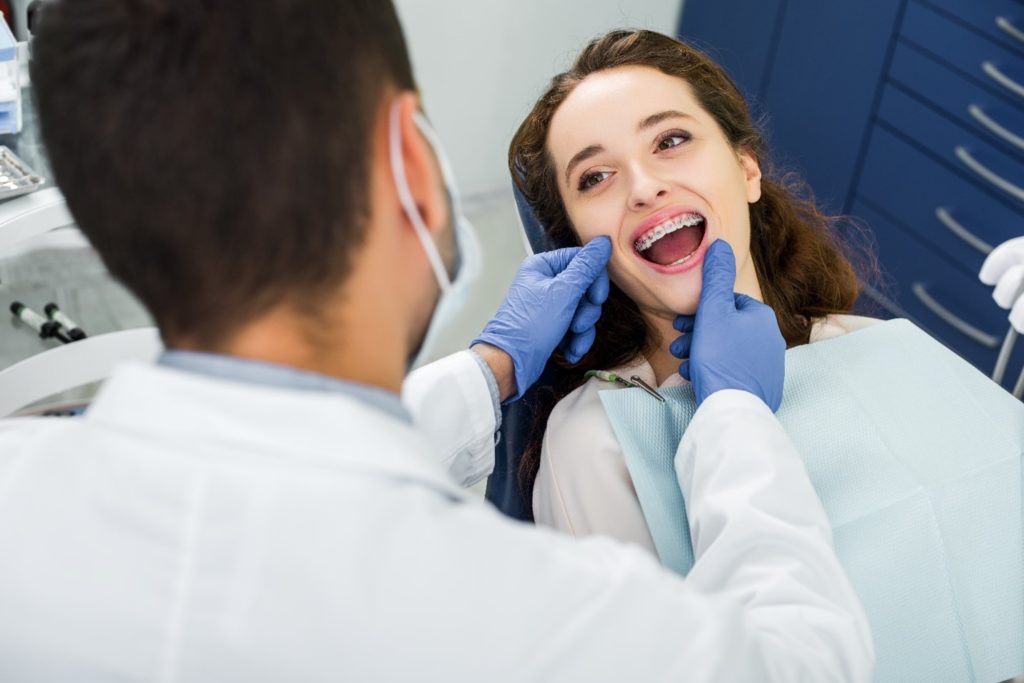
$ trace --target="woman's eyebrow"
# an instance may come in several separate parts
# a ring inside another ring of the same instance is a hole
[[[569,185],[569,179],[572,172],[576,166],[606,149],[602,146],[597,144],[593,144],[576,153],[568,162],[565,174],[565,179],[566,185]]]
[[[638,132],[642,132],[647,129],[657,125],[666,120],[672,118],[687,118],[695,120],[692,116],[677,110],[665,110],[647,117],[640,122],[638,126]]]
[[[642,120],[638,126],[638,132],[642,132],[668,119],[675,118],[687,118],[695,121],[694,117],[678,110],[665,110],[649,116]],[[565,183],[569,186],[569,180],[573,170],[576,166],[599,153],[605,151],[602,145],[593,144],[580,151],[571,158],[567,165],[565,173]]]

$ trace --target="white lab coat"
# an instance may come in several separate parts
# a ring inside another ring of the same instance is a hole
[[[665,571],[645,553],[601,538],[578,540],[511,521],[451,482],[428,441],[461,435],[446,455],[455,464],[490,437],[494,416],[478,366],[462,354],[422,375],[412,395],[431,398],[433,437],[380,409],[347,396],[258,386],[135,364],[117,370],[83,419],[19,419],[0,422],[0,681],[560,681],[747,680],[868,681],[873,657],[868,625],[831,549],[827,521],[792,445],[764,403],[743,392],[720,392],[703,404],[679,449],[679,475],[693,525],[697,565],[685,581]]]

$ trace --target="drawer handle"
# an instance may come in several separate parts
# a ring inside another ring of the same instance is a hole
[[[1024,150],[1024,139],[1003,126],[987,115],[981,107],[975,104],[971,104],[968,108],[968,113],[979,123],[993,134],[1021,150]]]
[[[1010,20],[1002,16],[998,16],[996,19],[996,23],[997,27],[1019,42],[1024,43],[1024,32],[1014,26]]]
[[[913,293],[930,311],[954,328],[975,341],[989,348],[996,348],[1000,343],[997,338],[982,331],[962,319],[943,306],[930,295],[925,284],[920,282],[915,282],[912,286]]]
[[[967,149],[962,146],[955,147],[955,153],[962,163],[986,181],[1011,195],[1024,203],[1024,189],[1005,179],[989,169],[974,158]]]
[[[937,207],[935,211],[936,217],[945,227],[962,240],[983,254],[987,255],[993,250],[992,246],[972,233],[960,223],[954,219],[951,213],[945,207]]]
[[[1024,87],[1016,81],[1005,74],[990,61],[985,61],[982,65],[983,72],[991,78],[1004,87],[1018,95],[1024,98]]]

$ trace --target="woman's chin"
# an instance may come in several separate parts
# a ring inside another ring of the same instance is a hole
[[[649,313],[653,313],[655,317],[671,321],[678,315],[692,315],[696,312],[699,298],[700,291],[681,295],[677,292],[673,292],[671,296],[660,297],[656,304],[649,309]]]

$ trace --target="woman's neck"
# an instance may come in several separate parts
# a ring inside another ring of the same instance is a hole
[[[666,379],[678,371],[681,360],[673,356],[669,351],[669,346],[680,334],[673,327],[674,316],[652,312],[643,314],[651,330],[650,344],[644,354],[654,373],[657,385],[661,385]],[[735,292],[746,294],[763,303],[764,297],[751,259],[736,277]]]
[[[674,357],[669,351],[669,345],[679,336],[679,332],[675,330],[672,324],[672,320],[652,315],[648,317],[647,322],[651,330],[651,343],[644,355],[646,359],[651,366],[655,376],[656,385],[660,386],[665,380],[677,372],[682,359]]]

